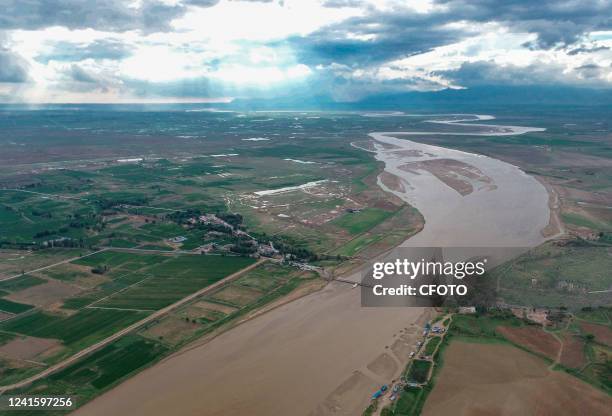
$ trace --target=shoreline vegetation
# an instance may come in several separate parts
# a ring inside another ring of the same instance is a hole
[[[503,238],[525,238],[538,248],[511,261],[498,289],[508,304],[521,293],[535,289],[549,308],[563,312],[563,325],[540,330],[532,341],[533,329],[524,317],[501,316],[494,310],[472,316],[455,315],[439,318],[438,325],[448,329],[446,336],[430,338],[422,348],[425,355],[404,369],[405,380],[432,381],[418,387],[410,386],[393,402],[369,410],[375,415],[427,414],[427,397],[432,395],[443,368],[443,356],[451,342],[506,343],[541,358],[554,370],[563,370],[611,394],[604,380],[609,377],[610,347],[605,340],[610,327],[609,311],[601,315],[590,303],[604,282],[579,276],[588,263],[601,268],[606,261],[602,254],[611,243],[604,214],[596,210],[603,202],[569,203],[571,195],[557,172],[543,171],[506,154],[478,155],[471,140],[513,141],[513,134],[525,135],[527,143],[552,133],[548,130],[470,123],[491,120],[479,116],[432,122],[445,126],[445,132],[397,133],[421,135],[436,146],[378,135],[366,145],[286,142],[279,146],[278,139],[253,143],[238,140],[227,152],[214,151],[212,162],[206,155],[166,158],[119,158],[113,163],[97,160],[84,162],[85,171],[47,166],[17,179],[0,171],[0,222],[7,230],[0,243],[0,375],[11,382],[29,377],[41,367],[51,366],[114,332],[122,335],[64,368],[16,392],[74,393],[89,401],[156,364],[195,351],[241,324],[251,329],[254,316],[269,318],[318,291],[318,298],[342,292],[331,283],[338,277],[354,275],[369,261],[402,244],[423,244],[447,225],[430,206],[426,192],[415,201],[411,195],[427,189],[449,201],[466,201],[478,193],[499,195],[507,182],[495,173],[493,157],[528,174],[546,193],[544,205],[550,219],[527,226],[529,236],[508,233]],[[221,276],[201,278],[197,264],[213,259],[227,265],[247,256],[269,258],[225,282]],[[582,261],[560,280],[545,273],[551,262],[559,266],[569,255]],[[155,316],[137,329],[115,317],[117,311],[134,317]],[[557,354],[548,355],[540,340],[563,345]],[[476,128],[477,133],[452,133],[452,125]],[[179,299],[187,300],[159,316],[154,314]],[[481,234],[472,243],[496,240],[496,235]],[[585,182],[604,181],[598,174],[580,176]],[[457,134],[467,136],[460,144],[451,141]],[[90,196],[98,186],[107,191]],[[329,404],[345,398],[329,396]],[[6,185],[17,180],[23,181],[16,187]],[[131,192],[118,191],[129,184]],[[81,334],[68,337],[68,330]]]
[[[403,416],[436,414],[437,395],[443,394],[440,389],[446,390],[448,382],[444,380],[439,388],[440,377],[445,378],[445,368],[446,356],[449,346],[459,343],[477,344],[485,348],[489,345],[502,345],[525,352],[547,367],[546,371],[566,373],[576,380],[579,389],[587,389],[579,383],[586,383],[602,393],[591,393],[597,402],[593,409],[600,411],[612,401],[612,386],[608,383],[612,373],[609,364],[609,358],[612,353],[611,338],[599,338],[586,331],[584,325],[600,325],[601,330],[612,336],[612,308],[606,307],[585,309],[576,314],[563,311],[552,326],[547,328],[525,319],[519,318],[508,310],[492,308],[488,311],[480,310],[473,314],[462,314],[454,310],[446,310],[430,323],[432,327],[436,326],[446,328],[442,336],[430,333],[424,339],[425,344],[407,366],[400,381],[401,389],[396,393],[393,401],[388,401],[389,394],[373,401],[362,415]],[[552,333],[560,342],[551,344],[549,350],[540,349],[545,345],[547,333]],[[480,360],[475,351],[471,357],[461,357],[471,363]],[[421,364],[428,363],[432,364],[425,371],[424,375],[419,375]],[[581,401],[580,406],[585,406],[589,398],[573,396]],[[582,361],[576,361],[575,354],[582,355]],[[468,380],[472,375],[464,373],[464,379]],[[601,325],[602,317],[606,320],[607,326]],[[526,334],[539,333],[535,338]],[[458,365],[453,357],[452,367]]]

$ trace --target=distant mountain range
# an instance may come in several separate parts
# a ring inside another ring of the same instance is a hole
[[[612,89],[590,89],[580,88],[535,86],[526,87],[483,86],[460,90],[445,90],[433,92],[410,92],[398,94],[385,94],[370,96],[360,101],[354,102],[338,102],[326,96],[295,95],[268,99],[237,99],[228,104],[213,106],[235,109],[315,109],[338,110],[375,110],[432,109],[457,108],[457,106],[476,109],[481,108],[515,105],[540,106],[612,106]]]
[[[459,111],[484,112],[500,108],[532,111],[536,108],[549,107],[584,107],[595,106],[612,110],[612,89],[593,89],[552,86],[526,86],[520,87],[498,86],[480,86],[459,90],[446,90],[431,92],[413,92],[373,95],[359,101],[351,102],[337,102],[329,96],[304,93],[266,98],[238,98],[229,103],[119,104],[0,104],[0,110],[85,110],[108,111],[170,111],[196,109],[236,110],[240,111],[259,110],[324,110],[349,111],[353,110],[412,111],[420,112],[435,111]]]

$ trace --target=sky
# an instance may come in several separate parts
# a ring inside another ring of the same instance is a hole
[[[0,0],[0,102],[53,103],[201,102],[228,102],[237,98],[262,99],[291,96],[326,96],[337,102],[356,102],[372,95],[494,86],[549,86],[612,89],[612,0],[218,0]]]

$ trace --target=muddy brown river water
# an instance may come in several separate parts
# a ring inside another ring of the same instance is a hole
[[[219,336],[208,343],[176,354],[137,375],[76,411],[76,415],[196,415],[200,416],[229,415],[269,416],[274,415],[359,415],[368,404],[371,393],[380,385],[399,375],[431,310],[424,308],[361,308],[360,291],[345,283],[332,282],[325,289],[273,310]],[[403,244],[409,246],[535,246],[544,240],[541,233],[549,220],[548,196],[543,186],[516,167],[492,158],[419,143],[403,138],[432,132],[371,133],[377,144],[376,158],[385,162],[387,172],[398,177],[404,187],[395,189],[379,184],[419,209],[426,219],[425,230]],[[522,134],[532,130],[523,127],[478,125],[478,135]],[[489,120],[484,115],[469,120]],[[355,274],[348,279],[359,280],[359,275]],[[465,123],[459,135],[466,134]],[[467,121],[455,120],[449,124]]]

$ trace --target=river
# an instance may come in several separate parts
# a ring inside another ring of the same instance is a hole
[[[275,309],[221,335],[206,344],[185,350],[142,372],[76,411],[77,415],[235,415],[263,416],[276,415],[359,415],[366,406],[375,387],[397,376],[406,362],[423,324],[430,316],[431,310],[424,308],[361,308],[360,291],[349,284],[332,282],[322,290]],[[380,132],[369,135],[376,141],[376,158],[384,162],[387,180],[379,179],[379,185],[400,197],[420,210],[426,221],[424,230],[403,244],[407,246],[534,246],[543,241],[541,231],[549,221],[548,196],[544,187],[517,167],[489,157],[419,143],[401,137],[433,134],[425,132]],[[433,120],[437,123],[460,126],[456,134],[445,130],[444,134],[460,135],[501,135],[526,133],[535,129],[522,127],[469,124],[474,120],[490,120],[490,116],[474,116],[467,119]],[[467,126],[476,126],[476,132],[466,132]],[[360,278],[357,272],[348,280]]]

